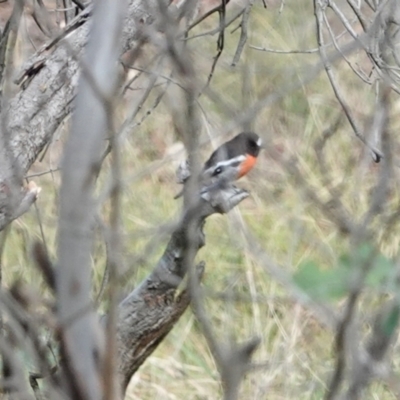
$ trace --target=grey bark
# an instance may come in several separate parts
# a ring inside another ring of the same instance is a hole
[[[87,41],[89,26],[87,18],[89,12],[85,10],[71,25],[70,32],[67,38],[68,46],[63,45],[63,41],[49,54],[44,53],[52,48],[40,51],[26,63],[21,74],[16,79],[22,86],[21,90],[8,102],[8,122],[1,135],[3,142],[7,133],[9,147],[1,142],[0,189],[0,230],[4,229],[7,224],[18,216],[13,211],[11,205],[16,208],[24,196],[19,194],[20,189],[14,191],[15,195],[10,198],[10,188],[21,187],[21,178],[16,183],[15,170],[12,166],[17,164],[21,177],[26,173],[39,154],[51,139],[55,131],[70,113],[72,103],[77,87],[79,70],[77,61]],[[123,52],[134,46],[141,33],[143,26],[154,22],[157,8],[157,0],[148,1],[142,0],[129,0],[128,9],[124,23],[121,39],[121,47]]]
[[[75,105],[76,111],[72,125],[71,141],[66,150],[67,155],[63,165],[63,184],[61,199],[57,281],[57,288],[59,304],[58,315],[61,324],[61,338],[64,349],[64,360],[70,383],[80,383],[76,393],[82,398],[99,398],[101,391],[96,364],[99,346],[96,346],[97,321],[91,311],[88,296],[90,292],[89,260],[91,237],[90,227],[93,184],[92,180],[97,164],[100,143],[105,133],[104,99],[86,82],[80,87],[82,95],[73,103],[79,80],[79,69],[78,60],[86,43],[90,27],[87,20],[93,10],[89,8],[69,24],[67,38],[57,38],[35,55],[26,65],[16,80],[23,88],[8,102],[7,143],[2,147],[1,162],[8,162],[9,168],[0,168],[0,230],[24,211],[35,199],[35,189],[21,190],[21,179]],[[150,276],[119,305],[117,318],[118,368],[121,387],[124,391],[133,374],[170,331],[190,303],[190,296],[186,289],[176,297],[177,291],[187,271],[183,255],[187,246],[187,226],[195,224],[198,232],[195,246],[197,250],[205,243],[201,228],[206,218],[214,213],[227,212],[247,196],[246,192],[231,187],[201,200],[199,204],[185,214],[180,225],[173,234],[163,256]],[[122,52],[131,48],[141,36],[143,26],[157,23],[158,1],[129,0],[120,46]],[[97,118],[88,121],[80,114],[87,101],[97,109],[90,113]],[[93,71],[94,82],[107,81],[89,62],[94,57],[90,57],[86,59],[87,71]],[[10,196],[9,187],[16,187],[17,198]],[[19,173],[17,181],[13,165],[17,166]],[[9,212],[11,203],[18,212]],[[81,140],[78,145],[74,138],[79,136]],[[200,263],[198,273],[204,267]],[[50,56],[44,53],[53,50]],[[103,95],[108,90],[99,90]]]
[[[125,390],[133,374],[170,331],[190,303],[190,295],[188,289],[183,290],[177,297],[176,292],[186,275],[188,266],[184,262],[184,254],[188,247],[187,227],[192,223],[196,226],[196,236],[194,246],[197,252],[204,244],[204,236],[202,230],[205,220],[214,213],[222,213],[227,212],[248,196],[247,192],[231,187],[220,192],[210,201],[202,199],[192,210],[187,211],[178,227],[173,233],[165,251],[154,270],[141,284],[119,304],[117,334],[119,359],[118,366],[120,381],[123,390]],[[201,262],[197,267],[197,272],[200,277],[205,265]]]
[[[94,3],[93,20],[83,62],[84,68],[79,80],[79,90],[74,104],[75,108],[72,118],[71,131],[64,150],[64,159],[62,163],[58,241],[58,268],[56,276],[57,308],[64,367],[70,380],[69,390],[73,397],[96,400],[102,397],[102,387],[99,374],[103,353],[100,330],[95,313],[91,308],[91,254],[93,242],[93,223],[96,210],[94,197],[95,183],[100,165],[105,141],[110,131],[113,99],[116,91],[118,71],[117,62],[120,52],[119,44],[122,22],[125,11],[125,0],[108,0]]]

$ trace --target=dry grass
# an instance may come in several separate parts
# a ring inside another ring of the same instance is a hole
[[[263,339],[254,360],[267,366],[248,375],[243,385],[241,399],[322,399],[334,360],[332,350],[333,335],[319,324],[310,312],[294,302],[283,288],[270,278],[252,256],[240,247],[241,238],[231,218],[245,220],[271,257],[288,271],[293,272],[302,261],[312,259],[325,268],[334,266],[339,255],[348,249],[348,244],[331,221],[305,199],[303,192],[284,167],[282,161],[293,155],[299,158],[299,166],[309,182],[321,196],[327,196],[313,149],[314,141],[341,111],[323,73],[310,84],[262,111],[253,124],[253,128],[263,136],[270,151],[264,152],[255,170],[239,184],[251,190],[251,197],[229,216],[215,216],[208,220],[206,228],[207,244],[198,256],[208,264],[203,285],[209,294],[207,308],[219,338],[242,340],[256,334]],[[151,254],[141,254],[159,226],[178,215],[180,203],[172,198],[179,189],[174,182],[174,165],[170,162],[137,180],[136,173],[163,158],[176,139],[172,119],[166,104],[162,104],[124,144],[124,163],[125,181],[123,205],[124,227],[124,260],[132,278],[124,283],[123,293],[135,286],[152,268],[163,249],[166,238],[157,243]],[[134,377],[128,391],[127,399],[218,399],[222,395],[215,364],[192,313],[188,311],[161,345]],[[232,117],[257,99],[280,88],[288,80],[298,79],[318,59],[317,55],[278,55],[246,49],[239,66],[232,70],[230,66],[240,30],[227,35],[225,49],[211,87],[222,99],[217,105],[204,95],[199,101],[206,113],[202,117],[204,138],[215,135]],[[16,279],[37,283],[39,290],[45,289],[32,265],[29,249],[34,240],[42,237],[38,220],[42,225],[46,242],[51,254],[55,253],[59,177],[58,172],[34,179],[44,189],[36,207],[12,225],[4,260],[5,281],[9,284]],[[341,185],[344,202],[355,218],[359,218],[366,209],[379,166],[372,165],[368,155],[352,134],[350,127],[345,122],[326,148],[326,160],[333,183]],[[249,44],[279,49],[315,47],[313,14],[308,2],[292,2],[287,3],[282,14],[278,16],[278,8],[272,7],[266,11],[257,5],[251,15]],[[342,62],[338,74],[346,97],[363,125],[367,126],[373,105],[373,91],[354,77]],[[203,37],[189,41],[195,62],[204,80],[215,51],[215,37]],[[95,288],[99,286],[104,266],[104,249],[99,238],[94,250],[93,269]],[[384,385],[373,384],[365,398],[390,400],[395,398]],[[381,244],[383,253],[397,257],[399,236],[395,234]],[[35,171],[47,169],[50,157],[57,157],[59,145],[55,144],[50,149],[45,162],[35,164]],[[197,33],[214,27],[215,19],[198,27]],[[390,204],[398,202],[398,191],[395,187]],[[393,362],[398,371],[400,360],[395,354]],[[139,255],[142,261],[137,264],[133,262]],[[204,151],[205,156],[211,151],[209,145]],[[106,181],[106,171],[100,182]],[[244,74],[247,87],[243,88]]]

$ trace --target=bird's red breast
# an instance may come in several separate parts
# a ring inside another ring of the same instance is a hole
[[[229,141],[223,144],[214,151],[204,165],[201,177],[201,187],[209,190],[217,186],[221,188],[246,175],[255,165],[260,151],[262,147],[262,140],[255,132],[242,132]],[[181,164],[178,170],[178,182],[183,184],[190,178],[190,170],[188,162]]]
[[[245,175],[253,168],[256,163],[257,159],[258,158],[251,155],[247,154],[246,153],[246,158],[240,165],[240,167],[238,176],[237,180],[238,179]]]

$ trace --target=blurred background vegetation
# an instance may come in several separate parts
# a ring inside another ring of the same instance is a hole
[[[271,278],[246,249],[237,224],[244,220],[271,257],[289,273],[295,274],[300,266],[312,260],[320,269],[329,271],[337,266],[342,255],[349,252],[349,240],[306,196],[302,187],[284,165],[294,155],[307,182],[321,198],[327,198],[326,179],[318,165],[314,148],[316,140],[343,114],[323,71],[313,81],[263,109],[251,123],[251,127],[263,137],[266,146],[255,169],[237,185],[251,191],[251,196],[227,216],[213,216],[206,223],[206,245],[198,256],[207,262],[203,284],[207,294],[207,309],[220,338],[242,340],[257,334],[262,340],[254,358],[261,366],[249,373],[242,387],[241,399],[322,399],[334,365],[333,334]],[[266,95],[278,91],[289,82],[301,82],[309,69],[319,62],[312,2],[291,0],[279,2],[270,0],[266,9],[259,1],[254,5],[250,15],[247,45],[237,66],[231,66],[240,34],[237,21],[226,29],[224,48],[209,88],[216,96],[203,95],[199,98],[202,139],[206,143],[201,150],[204,161],[214,147],[229,137],[218,137],[219,132],[244,109]],[[171,82],[159,105],[154,109],[156,98],[166,87],[166,81],[161,79],[157,89],[144,104],[136,119],[137,124],[123,143],[124,194],[123,199],[123,259],[129,272],[121,286],[121,297],[140,282],[152,269],[164,249],[168,236],[152,240],[162,224],[176,220],[180,210],[180,201],[172,198],[181,189],[175,182],[176,159],[185,157],[182,152],[172,156],[180,148],[171,110],[171,93],[181,90]],[[214,361],[190,309],[155,352],[133,378],[128,391],[127,399],[217,399],[222,393]],[[41,195],[29,212],[12,224],[3,256],[3,278],[6,286],[18,280],[35,284],[39,292],[46,292],[45,285],[32,265],[31,246],[35,239],[43,239],[51,255],[55,255],[59,178],[58,166],[68,126],[67,120],[44,154],[33,166],[28,177],[43,188]],[[329,174],[329,182],[339,187],[345,204],[354,219],[360,218],[366,210],[380,165],[373,163],[368,150],[355,137],[348,123],[343,119],[338,130],[325,148],[325,159]],[[335,71],[344,94],[361,126],[367,130],[374,110],[375,89],[360,80],[343,60],[335,64]],[[200,35],[218,27],[218,15],[213,15],[191,31],[187,41],[198,76],[205,84],[216,52],[216,35]],[[384,256],[391,258],[398,257],[399,227],[395,226],[389,235],[385,235],[381,224],[374,224],[375,242]],[[99,231],[93,255],[94,297],[99,292],[105,267],[105,247]],[[146,76],[140,76],[117,107],[123,117],[146,86]],[[365,291],[361,305],[363,313],[372,313],[386,295],[382,287],[372,287]],[[386,385],[375,383],[369,389],[364,398],[391,399],[397,398]],[[21,60],[31,51],[29,27],[19,35]],[[372,67],[360,50],[350,55],[350,59],[369,73]],[[391,188],[390,199],[384,214],[392,211],[400,201],[396,181]],[[283,54],[256,50],[249,45],[278,50],[312,50],[308,53]],[[148,47],[141,54],[140,64],[143,69],[154,55],[154,49]],[[108,171],[105,167],[99,179],[99,193],[107,181]],[[398,132],[400,122],[395,117],[390,120],[390,132]],[[393,358],[394,371],[400,371],[400,357],[397,353]],[[238,4],[228,6],[227,19],[237,11]],[[344,28],[332,18],[332,26],[339,35]],[[400,102],[392,101],[392,115],[396,115]],[[326,299],[340,308],[342,299]],[[250,126],[236,126],[231,135]],[[107,304],[101,303],[101,310],[107,310]],[[154,241],[151,252],[146,246]],[[399,349],[396,341],[394,353]]]

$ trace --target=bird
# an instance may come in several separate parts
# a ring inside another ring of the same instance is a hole
[[[241,132],[232,139],[224,143],[214,151],[204,165],[200,177],[202,190],[206,190],[212,187],[222,187],[239,179],[247,174],[255,165],[262,146],[262,140],[259,135],[253,132]],[[190,166],[186,159],[179,167],[177,173],[178,183],[184,184],[190,178]],[[180,197],[183,191],[174,197],[176,198]]]

